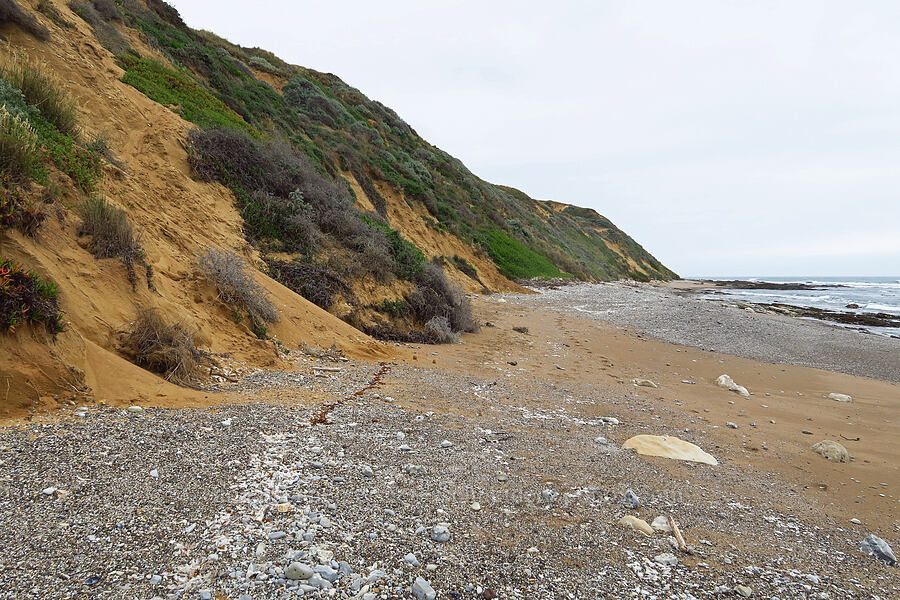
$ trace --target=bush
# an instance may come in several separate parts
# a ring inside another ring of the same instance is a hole
[[[150,265],[146,262],[143,250],[125,211],[108,203],[104,197],[89,197],[79,205],[79,210],[82,221],[78,234],[92,236],[90,248],[96,258],[119,258],[127,270],[129,282],[136,288],[135,262],[142,264],[146,270],[148,286],[152,287],[151,272]]]
[[[30,180],[35,174],[40,162],[37,137],[27,118],[10,113],[3,104],[0,108],[0,171],[12,181],[22,183]]]
[[[443,317],[447,319],[451,331],[456,332],[464,331],[468,332],[477,331],[477,325],[473,318],[471,304],[460,288],[448,280],[440,267],[432,263],[427,263],[416,285],[416,289],[406,300],[412,315],[425,325],[435,317]]]
[[[36,6],[37,10],[46,16],[57,25],[63,28],[68,29],[74,28],[74,24],[63,17],[54,4],[48,0],[39,0]]]
[[[312,263],[291,263],[273,260],[267,262],[273,278],[323,309],[327,310],[332,306],[335,296],[340,295],[350,304],[356,304],[356,298],[349,283],[333,270],[323,265]]]
[[[137,313],[134,323],[124,337],[123,349],[135,364],[153,372],[161,374],[168,380],[180,384],[187,384],[193,381],[197,374],[203,355],[195,346],[193,333],[182,323],[167,324],[157,309],[140,308]]]
[[[249,65],[259,70],[277,75],[284,75],[283,71],[269,62],[267,59],[259,56],[251,56],[249,59]]]
[[[237,311],[245,311],[249,316],[255,331],[264,323],[270,323],[278,321],[278,312],[265,290],[251,277],[249,264],[231,250],[208,248],[196,256],[195,265],[206,280],[217,289],[218,297]]]
[[[452,258],[452,262],[457,269],[473,279],[478,280],[477,270],[473,265],[458,255],[454,255]]]
[[[453,343],[458,341],[458,336],[452,331],[448,318],[443,316],[435,316],[425,323],[425,332],[430,343],[440,344],[445,343]]]
[[[93,0],[89,2],[81,0],[71,0],[68,4],[69,8],[83,20],[91,26],[95,36],[104,48],[117,55],[129,53],[134,53],[127,41],[110,21],[121,20],[121,16],[115,4],[110,0]]]
[[[7,332],[14,332],[16,328],[24,323],[35,324],[43,324],[48,332],[54,335],[64,329],[58,306],[59,289],[54,282],[43,280],[33,272],[25,272],[21,266],[11,260],[0,258],[0,329]]]
[[[42,207],[37,205],[32,200],[24,200],[21,196],[21,186],[10,186],[9,175],[2,175],[0,179],[0,232],[9,228],[16,228],[25,235],[34,237],[46,218],[46,213]]]
[[[18,61],[9,61],[0,65],[0,77],[22,92],[25,101],[39,110],[42,117],[50,123],[60,132],[67,135],[73,135],[76,131],[77,120],[73,100],[62,89],[59,83],[49,76],[43,68],[35,65]]]
[[[50,37],[49,31],[39,23],[33,15],[25,12],[14,0],[0,0],[0,25],[10,23],[18,26],[23,30],[42,41],[48,41]]]

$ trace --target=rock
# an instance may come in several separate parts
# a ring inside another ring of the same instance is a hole
[[[827,397],[835,401],[840,402],[847,403],[852,402],[852,398],[850,395],[839,393],[830,393]]]
[[[852,518],[851,517],[850,522],[857,525],[861,524],[861,521],[857,518]]]
[[[752,589],[748,586],[740,584],[734,587],[735,593],[745,598],[751,597],[752,593]]]
[[[819,454],[831,462],[842,463],[850,462],[850,455],[846,448],[841,444],[834,441],[826,439],[813,445],[811,448],[815,453]]]
[[[152,469],[149,473],[150,478],[151,477],[156,478],[160,475],[159,474],[157,469]]]
[[[313,568],[314,572],[330,583],[334,583],[336,581],[341,577],[341,573],[333,568],[329,565],[318,565]]]
[[[726,422],[726,426],[729,428],[734,429],[738,429],[738,425],[733,422]]]
[[[897,558],[888,544],[881,538],[873,534],[868,534],[860,544],[860,550],[865,553],[873,556],[877,559],[885,563],[889,566],[897,566]]]
[[[625,494],[625,505],[633,509],[639,508],[640,504],[640,498],[630,489],[628,489]]]
[[[332,583],[328,581],[316,573],[306,581],[308,585],[321,590],[325,590],[330,589],[333,587]]]
[[[134,405],[132,405],[127,408],[128,413],[133,413],[135,414],[143,412],[143,408],[140,406]]]
[[[612,425],[618,425],[620,422],[617,418],[613,417],[601,417],[600,416],[599,421],[605,424]]]
[[[628,527],[634,530],[639,531],[649,536],[653,534],[653,529],[643,520],[631,515],[624,515],[617,523],[623,526]]]
[[[497,480],[501,482],[503,482],[508,481],[509,477],[506,473],[502,472],[498,472],[497,475]]]
[[[447,542],[450,538],[450,534],[449,530],[446,526],[442,525],[435,525],[432,529],[430,536],[432,540],[441,543]]]
[[[162,582],[162,578],[160,575],[156,574],[149,579],[148,583],[151,585],[157,585]]]
[[[420,476],[425,475],[427,471],[426,467],[422,465],[407,464],[403,466],[403,471],[411,476]]]
[[[370,478],[374,476],[374,472],[370,466],[366,465],[365,465],[360,469],[360,473],[363,477]]]
[[[480,503],[477,502],[473,502],[470,506],[471,510],[475,511],[479,511],[481,510],[481,506]]]
[[[212,593],[211,591],[206,589],[201,589],[203,590],[199,590],[199,596],[200,600],[212,600]]]
[[[316,572],[308,565],[298,562],[292,562],[285,570],[284,574],[287,579],[296,580],[309,580]]]
[[[289,503],[282,503],[275,506],[277,512],[281,513],[285,513],[290,512],[293,508],[293,506]]]
[[[439,445],[443,448],[449,448],[453,446],[454,444],[448,440],[443,440]]]
[[[50,496],[54,495],[58,488],[52,486],[46,488],[42,490],[42,494],[49,496]]]
[[[603,445],[607,445],[608,443],[608,439],[603,436],[599,436],[594,439],[595,443],[596,443]]]
[[[670,566],[676,566],[678,563],[678,559],[671,553],[663,553],[654,557],[654,561],[659,564]]]
[[[436,592],[426,580],[420,576],[418,576],[413,583],[411,590],[414,597],[418,600],[435,600],[436,596]]]
[[[750,394],[746,388],[735,383],[733,379],[725,373],[716,379],[716,384],[720,387],[736,393],[743,397],[749,397]]]
[[[419,567],[420,563],[414,553],[407,553],[403,558],[407,563],[414,567]]]
[[[530,547],[525,551],[529,554],[535,554],[539,553],[539,549],[535,546],[531,546],[533,547]]]
[[[654,388],[660,387],[654,382],[652,380],[635,378],[630,381],[635,386]]]
[[[552,502],[559,497],[559,493],[554,490],[548,488],[541,491],[541,499],[546,502]]]
[[[398,446],[398,450],[403,451],[411,451],[412,449],[409,445],[405,444]]]
[[[653,520],[651,524],[652,529],[657,531],[666,532],[671,532],[671,527],[669,524],[668,519],[664,516],[660,515]]]
[[[633,449],[639,454],[647,456],[654,456],[672,459],[696,462],[712,465],[718,465],[717,460],[697,446],[673,436],[658,436],[642,434],[632,437],[623,444],[623,448]]]

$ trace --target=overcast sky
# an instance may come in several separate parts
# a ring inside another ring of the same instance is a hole
[[[332,73],[395,110],[427,140],[461,159],[475,174],[487,180],[517,187],[534,197],[592,207],[612,220],[664,263],[684,275],[900,275],[900,2],[760,0],[577,2],[372,0],[338,2],[173,0],[189,26],[212,30],[238,44],[267,48],[289,62]]]

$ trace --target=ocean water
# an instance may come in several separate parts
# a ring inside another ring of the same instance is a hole
[[[709,298],[728,298],[733,300],[757,303],[779,303],[797,306],[861,313],[884,313],[900,315],[900,277],[703,277],[703,279],[738,280],[781,283],[804,283],[814,285],[817,289],[803,290],[762,290],[717,289],[721,294],[709,294]],[[867,328],[876,333],[894,335],[900,333],[897,328]],[[856,309],[846,308],[850,304],[855,304],[860,307]]]

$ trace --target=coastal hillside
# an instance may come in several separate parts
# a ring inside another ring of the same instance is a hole
[[[93,397],[109,401],[191,396],[199,380],[225,375],[225,364],[274,365],[296,349],[370,358],[386,358],[398,352],[372,338],[437,344],[477,328],[465,292],[521,291],[516,279],[568,277],[586,280],[673,278],[677,276],[604,217],[589,209],[533,199],[520,191],[480,180],[458,160],[422,139],[398,114],[331,75],[287,63],[263,49],[239,47],[211,33],[190,29],[172,7],[159,0],[0,0],[0,162],[0,326],[3,330],[0,366],[6,414]]]

